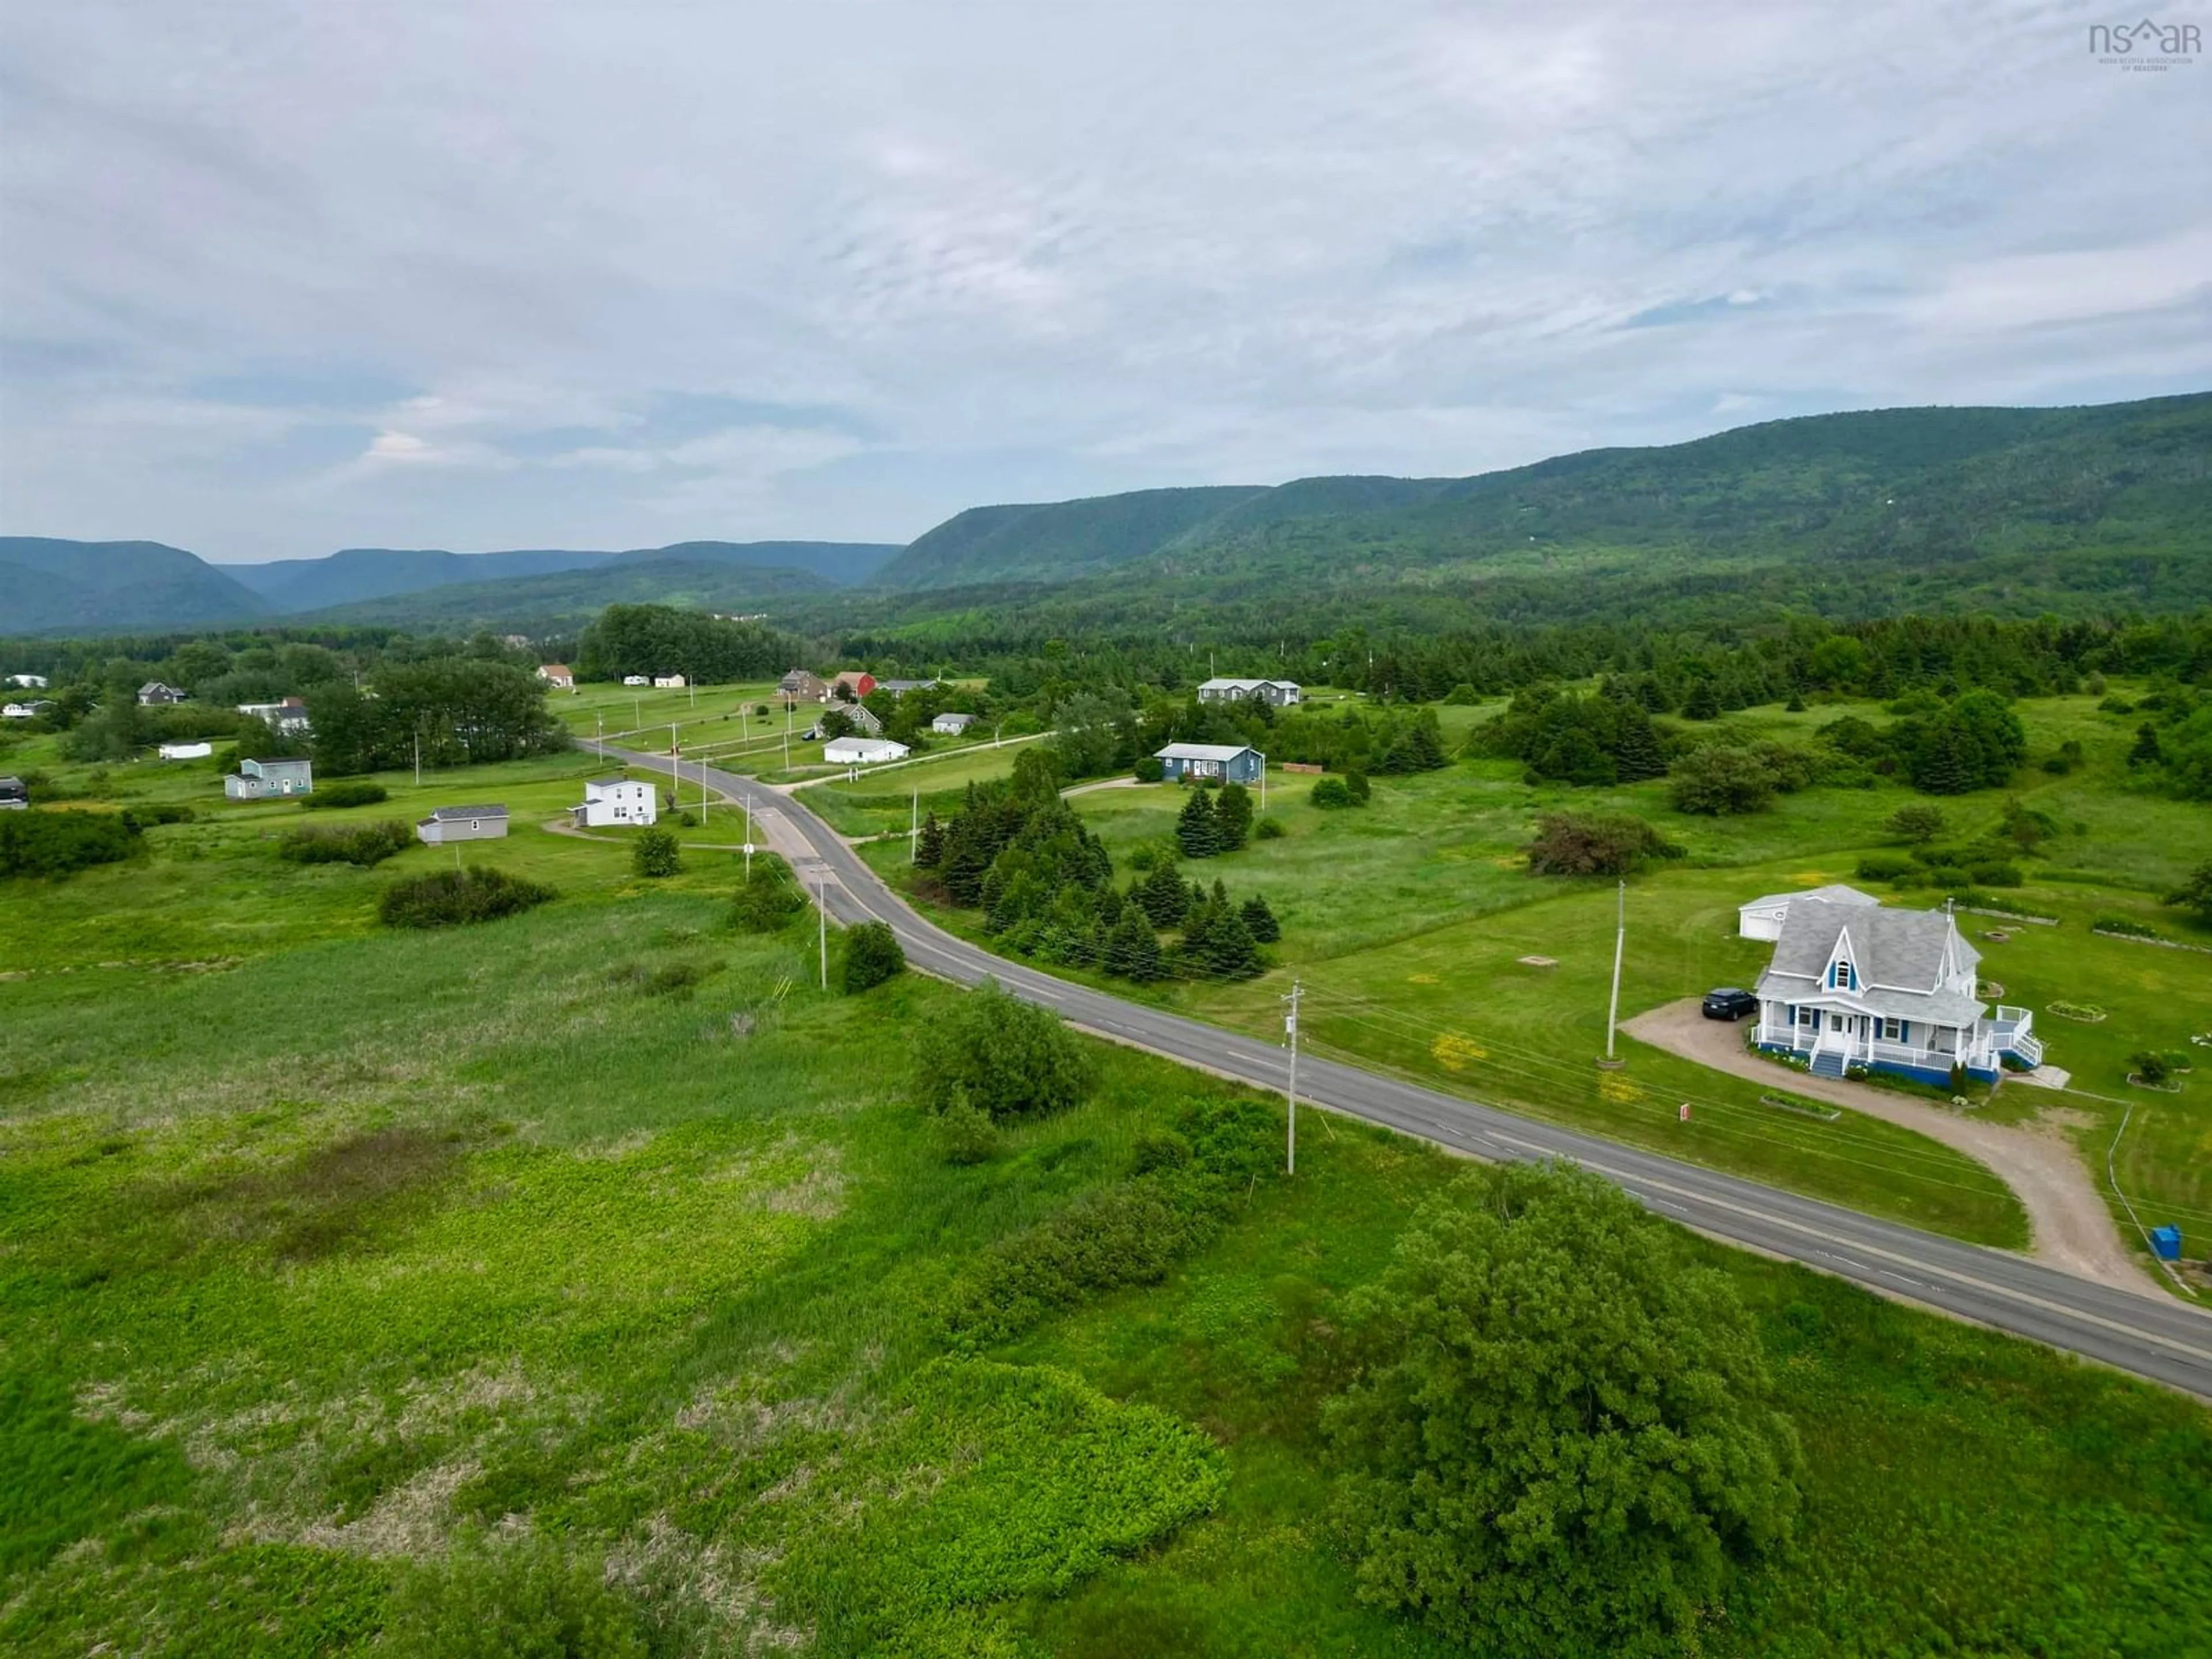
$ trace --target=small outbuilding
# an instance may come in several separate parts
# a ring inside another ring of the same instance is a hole
[[[1264,756],[1249,745],[1220,745],[1177,742],[1170,744],[1156,753],[1161,762],[1168,781],[1212,780],[1243,784],[1257,781],[1264,767]]]
[[[877,689],[878,683],[872,675],[864,671],[844,671],[836,675],[832,683],[833,695],[841,690],[848,694],[855,702]]]
[[[646,687],[650,685],[651,682],[650,677],[641,674],[631,674],[623,676],[622,683],[625,687]]]
[[[416,823],[417,839],[430,846],[467,841],[503,838],[508,834],[509,811],[502,805],[438,807]]]
[[[1779,938],[1790,908],[1794,902],[1811,900],[1846,906],[1870,907],[1880,904],[1876,897],[1844,884],[1837,884],[1796,892],[1766,895],[1739,906],[1739,936],[1772,943]]]
[[[950,736],[961,736],[978,718],[970,713],[945,712],[937,715],[932,721],[930,729],[933,733]]]
[[[573,690],[574,687],[574,676],[570,667],[566,665],[555,663],[542,665],[536,670],[537,677],[555,689]]]
[[[246,800],[308,795],[313,791],[311,761],[306,758],[291,757],[268,759],[241,759],[239,772],[225,776],[225,795],[233,799]]]
[[[906,758],[911,751],[908,745],[890,739],[860,736],[847,736],[833,739],[824,745],[823,755],[826,761],[836,764],[875,764]]]
[[[657,689],[686,689],[688,683],[686,678],[680,673],[654,676],[653,684]]]
[[[211,742],[197,741],[166,742],[158,745],[157,757],[163,761],[179,761],[210,758],[213,751]]]

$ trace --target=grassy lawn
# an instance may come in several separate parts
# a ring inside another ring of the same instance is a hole
[[[969,785],[1009,775],[1022,746],[1035,738],[1008,739],[1002,744],[985,740],[939,748],[921,759],[885,769],[865,769],[858,778],[812,785],[799,792],[799,799],[844,835],[855,836],[904,833],[910,827],[917,791],[922,815],[936,811],[942,817],[958,809]]]
[[[514,921],[443,935],[301,924],[221,973],[37,975],[0,993],[0,1648],[28,1655],[368,1652],[398,1586],[482,1537],[556,1540],[643,1600],[659,1652],[1416,1654],[1441,1651],[1413,1627],[1359,1606],[1328,1515],[1317,1404],[1343,1378],[1339,1300],[1382,1263],[1407,1212],[1456,1173],[1442,1153],[1353,1124],[1314,1128],[1296,1182],[1256,1178],[1220,1234],[1156,1285],[1095,1299],[980,1355],[952,1350],[939,1310],[981,1250],[1128,1171],[1137,1134],[1226,1091],[1201,1076],[1102,1043],[1093,1097],[1065,1116],[1011,1132],[984,1164],[951,1164],[907,1095],[908,1035],[960,993],[913,977],[854,1000],[811,991],[811,928],[762,940],[727,932],[719,872],[634,884],[620,848],[518,833],[494,853],[556,874],[566,897]],[[1802,1534],[1784,1565],[1743,1585],[1702,1638],[1709,1654],[2183,1653],[2199,1626],[2212,1522],[2212,1417],[2195,1403],[1758,1258],[1699,1245],[1750,1300],[1806,1446]],[[213,915],[310,903],[273,859],[211,850],[173,871]],[[68,918],[82,902],[70,884],[14,886],[0,909]],[[568,784],[519,769],[481,781],[511,800]],[[182,830],[252,838],[250,821]]]

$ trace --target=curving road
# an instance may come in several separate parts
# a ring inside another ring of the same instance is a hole
[[[1996,1250],[1968,1244],[1305,1054],[1299,1060],[1299,1101],[1380,1124],[1486,1160],[1566,1158],[1612,1179],[1655,1211],[1703,1233],[1846,1279],[1872,1290],[2044,1343],[2212,1400],[2212,1315],[2174,1300],[2114,1287]],[[757,836],[786,860],[841,924],[878,919],[891,926],[915,968],[963,984],[994,979],[1012,994],[1049,1007],[1084,1029],[1274,1093],[1287,1087],[1287,1054],[1280,1047],[1089,988],[993,955],[927,921],[890,890],[830,827],[803,805],[748,778],[693,763],[682,769],[683,782],[700,781],[753,811]],[[605,747],[600,752],[634,766],[671,772],[670,757]]]

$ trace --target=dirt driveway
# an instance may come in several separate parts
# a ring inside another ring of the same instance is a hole
[[[1829,1079],[1785,1070],[1745,1050],[1742,1027],[1703,1018],[1698,999],[1689,999],[1652,1010],[1624,1023],[1621,1030],[1641,1041],[1725,1073],[1765,1083],[1792,1094],[1818,1098],[1917,1132],[1981,1162],[2010,1187],[2027,1210],[2031,1226],[2031,1252],[2037,1259],[2086,1278],[2149,1295],[2163,1294],[2125,1248],[2093,1180],[2071,1145],[2057,1130],[2007,1126],[1978,1120],[1848,1079]]]

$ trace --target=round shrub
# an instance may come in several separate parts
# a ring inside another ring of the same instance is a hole
[[[653,828],[641,832],[633,848],[632,866],[634,872],[641,878],[660,878],[678,874],[682,867],[682,845],[672,831]]]
[[[1158,757],[1146,756],[1138,758],[1133,766],[1133,775],[1139,782],[1157,783],[1164,779],[1164,764]]]
[[[903,951],[891,928],[881,921],[871,921],[852,927],[846,935],[842,986],[847,994],[864,992],[883,983],[903,971],[907,966]]]
[[[380,804],[388,799],[388,791],[384,786],[368,780],[350,779],[326,782],[301,800],[301,808],[307,811],[331,810]]]
[[[459,870],[440,871],[398,883],[384,890],[379,903],[380,920],[386,926],[422,927],[470,924],[514,915],[556,897],[552,887],[491,866],[479,866]]]

